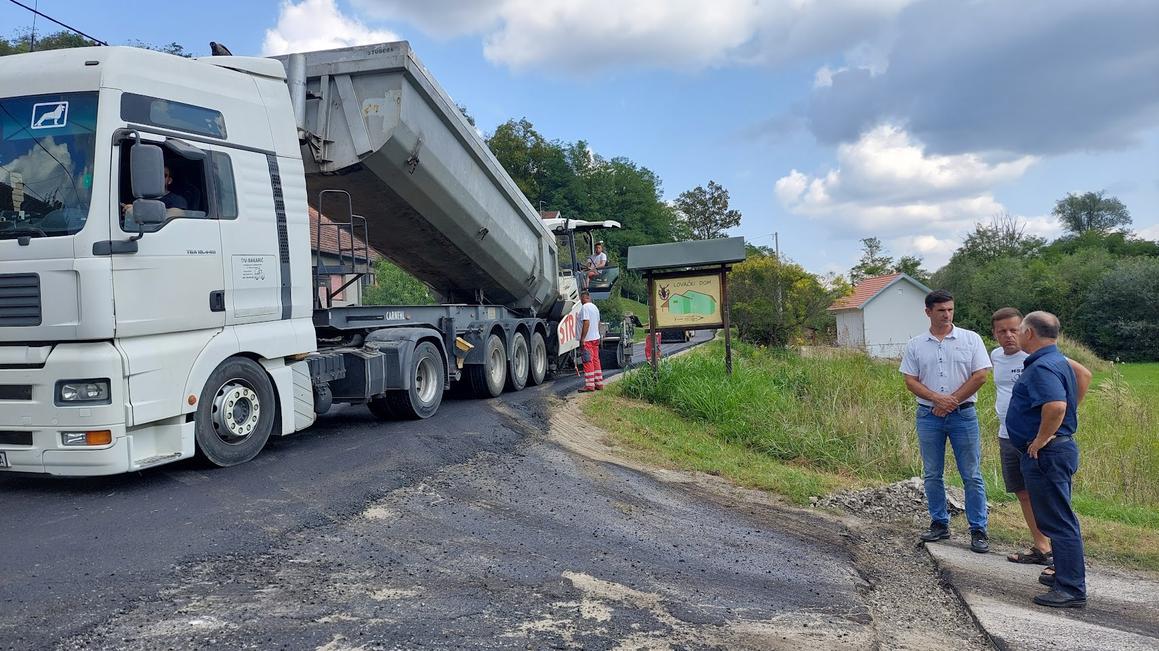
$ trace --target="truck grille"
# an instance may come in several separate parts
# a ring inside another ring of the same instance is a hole
[[[37,326],[41,324],[41,302],[39,276],[35,274],[5,274],[0,276],[0,327],[23,326]]]
[[[0,445],[6,445],[33,446],[33,433],[28,431],[14,431],[0,430]]]
[[[31,385],[0,385],[0,400],[21,401],[30,401],[32,398],[32,389]]]

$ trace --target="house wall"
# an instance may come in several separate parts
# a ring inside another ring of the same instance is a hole
[[[862,311],[855,309],[839,311],[835,313],[836,318],[837,340],[839,346],[862,349],[865,342],[865,335]]]
[[[891,286],[868,302],[862,311],[864,315],[864,332],[866,352],[872,357],[900,358],[909,339],[929,329],[929,321],[924,312],[924,304],[925,292],[903,279]]]

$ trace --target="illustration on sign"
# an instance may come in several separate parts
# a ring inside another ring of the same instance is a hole
[[[50,102],[48,103],[37,103],[33,105],[31,129],[57,128],[62,127],[67,125],[68,110],[69,102]]]
[[[657,322],[658,327],[704,327],[722,324],[721,305],[721,286],[719,273],[711,275],[657,279],[655,286],[656,294],[653,299],[656,306]]]

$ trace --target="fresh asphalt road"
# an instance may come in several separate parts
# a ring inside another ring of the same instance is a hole
[[[324,417],[311,430],[273,441],[253,462],[227,469],[207,469],[191,461],[123,476],[79,480],[0,475],[0,648],[284,648],[297,649],[444,648],[643,647],[661,640],[686,648],[774,646],[773,642],[872,645],[875,625],[864,582],[839,534],[798,525],[779,532],[769,521],[625,467],[583,459],[553,443],[547,435],[547,413],[580,383],[574,375],[489,402],[449,399],[429,421],[381,423],[364,408],[348,408]]]

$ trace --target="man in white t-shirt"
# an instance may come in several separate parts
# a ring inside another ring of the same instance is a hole
[[[932,542],[950,537],[944,477],[945,447],[949,440],[963,484],[966,500],[966,518],[971,532],[971,550],[981,554],[989,552],[988,517],[985,489],[980,467],[981,441],[975,405],[978,390],[986,381],[991,365],[984,343],[977,333],[953,325],[954,303],[952,295],[944,290],[934,290],[925,297],[925,312],[930,322],[930,330],[913,338],[907,343],[899,370],[904,376],[906,388],[917,398],[916,429],[922,461],[925,492],[931,525],[919,538],[925,542]]]
[[[607,256],[603,249],[604,245],[603,241],[598,241],[595,245],[595,252],[586,259],[584,267],[587,271],[587,277],[588,281],[600,274],[602,270],[607,264]]]
[[[585,290],[580,293],[581,305],[577,327],[579,331],[579,339],[581,343],[581,353],[583,362],[584,386],[580,391],[585,392],[600,390],[604,389],[604,384],[599,354],[600,340],[599,326],[600,322],[600,313],[598,307],[593,303],[589,292]]]
[[[992,333],[999,346],[990,353],[996,390],[995,409],[998,417],[999,427],[998,433],[1002,474],[1006,491],[1017,495],[1024,518],[1033,537],[1033,544],[1028,550],[1013,553],[1007,556],[1008,561],[1016,563],[1049,565],[1051,561],[1051,541],[1038,528],[1032,511],[1030,499],[1021,470],[1021,452],[1010,442],[1005,423],[1005,418],[1014,387],[1021,375],[1024,367],[1024,361],[1029,355],[1019,347],[1018,334],[1022,321],[1022,314],[1018,309],[1010,307],[998,309],[992,316]],[[1091,380],[1091,372],[1079,363],[1068,359],[1076,377],[1079,401],[1084,396]]]

